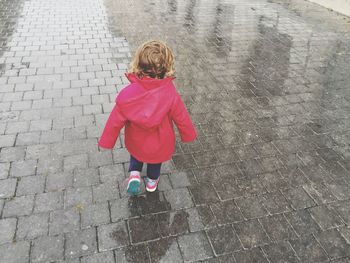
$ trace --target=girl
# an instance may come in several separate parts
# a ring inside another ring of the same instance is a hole
[[[147,163],[147,177],[145,177],[146,190],[152,192],[156,190],[158,184],[162,162],[170,160],[174,151],[175,141],[175,135],[173,125],[174,122],[178,129],[183,142],[189,142],[196,139],[196,132],[192,122],[183,102],[173,83],[174,75],[174,57],[170,48],[164,43],[160,41],[150,41],[141,45],[134,56],[130,66],[129,73],[125,75],[131,83],[121,91],[117,97],[115,106],[110,114],[101,137],[98,143],[100,147],[109,149],[113,148],[119,135],[121,128],[125,126],[125,141],[126,147],[130,154],[130,165],[129,170],[130,174],[128,179],[127,192],[132,195],[139,193],[141,180],[140,173],[142,171],[143,163]]]

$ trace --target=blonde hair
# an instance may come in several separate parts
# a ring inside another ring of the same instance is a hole
[[[138,48],[130,64],[129,73],[135,73],[139,78],[147,76],[153,78],[161,79],[165,77],[170,77],[174,76],[175,71],[174,66],[174,56],[172,50],[164,42],[156,40],[152,40],[144,43]]]

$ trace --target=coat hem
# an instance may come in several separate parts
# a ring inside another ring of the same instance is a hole
[[[169,157],[158,159],[149,159],[145,158],[147,159],[141,157],[137,154],[133,153],[126,147],[130,155],[131,155],[139,161],[144,163],[155,164],[162,163],[168,161],[172,159],[172,153]]]

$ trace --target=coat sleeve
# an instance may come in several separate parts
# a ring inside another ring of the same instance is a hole
[[[172,118],[179,131],[182,143],[183,142],[190,142],[195,140],[197,136],[197,135],[196,131],[189,114],[186,108],[184,103],[181,98],[178,94],[177,95],[173,104],[172,111],[171,110]]]
[[[120,131],[124,126],[126,122],[126,119],[122,114],[117,104],[116,104],[111,112],[107,121],[100,139],[98,142],[98,145],[103,148],[109,149],[113,148],[119,135]]]

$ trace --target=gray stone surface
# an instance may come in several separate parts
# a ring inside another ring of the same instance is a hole
[[[125,246],[129,244],[129,239],[125,222],[123,220],[122,222],[109,224],[105,225],[101,225],[97,228],[98,232],[99,251],[104,251],[121,247]]]
[[[107,202],[103,203],[99,203],[95,205],[92,205],[84,207],[83,208],[81,212],[81,225],[84,229],[84,227],[96,226],[102,224],[109,223],[110,221],[109,209],[108,204]]]
[[[35,194],[40,194],[44,192],[45,183],[46,179],[45,176],[39,175],[35,175],[33,176],[28,176],[21,178],[18,182],[16,193],[17,196]]]
[[[72,208],[68,210],[59,210],[55,211],[50,214],[49,233],[50,235],[54,235],[62,233],[67,233],[72,231],[77,230],[80,228],[80,217],[79,212],[74,208]]]
[[[19,218],[18,223],[16,237],[18,239],[33,239],[40,236],[44,236],[48,234],[48,230],[49,216],[48,214],[35,214],[28,216]]]
[[[3,262],[10,263],[26,263],[28,262],[30,247],[30,243],[27,241],[21,241],[14,243],[10,243],[0,246],[0,257]]]
[[[15,194],[17,182],[17,180],[13,178],[9,178],[11,179],[0,180],[0,198],[10,198],[14,196]]]
[[[210,248],[210,245],[206,236],[204,232],[195,232],[197,233],[193,233],[179,237],[178,242],[183,255],[184,261],[190,261],[203,260],[212,256],[212,252]]]
[[[48,236],[42,237],[33,241],[33,246],[31,256],[31,261],[34,262],[48,262],[60,260],[64,258],[64,238],[61,234],[56,236]]]
[[[130,204],[129,198],[121,198],[123,199],[119,199],[111,201],[110,204],[111,218],[113,222],[129,218],[131,216],[131,212],[129,208],[129,202]]]
[[[17,219],[13,218],[9,218],[7,219],[0,219],[0,244],[6,243],[12,241],[14,237],[16,229]]]
[[[175,209],[189,208],[193,206],[193,202],[188,190],[185,188],[179,188],[181,189],[176,189],[169,191],[165,192],[165,197],[166,199],[169,203],[172,209],[177,210]]]
[[[156,1],[70,0],[39,0],[35,1],[13,0],[0,3],[0,118],[0,261],[17,262],[170,262],[196,261],[211,262],[349,262],[350,222],[349,80],[350,28],[347,18],[323,8],[301,0]],[[198,132],[198,140],[185,144],[178,141],[173,158],[162,165],[162,173],[158,189],[154,194],[146,193],[142,184],[142,195],[131,198],[126,194],[124,181],[127,176],[129,157],[122,132],[113,150],[101,151],[96,144],[117,95],[129,82],[124,75],[136,47],[147,39],[161,39],[169,43],[175,54],[176,66],[176,87],[184,101]]]
[[[36,160],[27,160],[23,161],[13,162],[11,168],[12,168],[10,172],[11,176],[18,177],[33,175],[35,174],[35,173],[37,162]]]
[[[105,252],[93,255],[85,256],[81,258],[81,262],[84,263],[105,263],[109,262],[111,263],[115,262],[114,255],[112,251],[107,251],[109,252]]]
[[[34,211],[37,212],[43,212],[52,211],[56,210],[63,209],[63,202],[64,192],[60,191],[56,192],[50,192],[36,195],[35,206]]]
[[[96,230],[95,228],[91,228],[89,229],[84,230],[80,231],[77,231],[66,234],[66,243],[65,256],[67,259],[79,257],[85,255],[93,254],[93,253],[97,252]]]
[[[4,207],[2,216],[4,217],[23,216],[31,214],[33,209],[34,203],[34,197],[33,195],[30,195],[26,196],[16,197],[8,201],[6,201]]]

